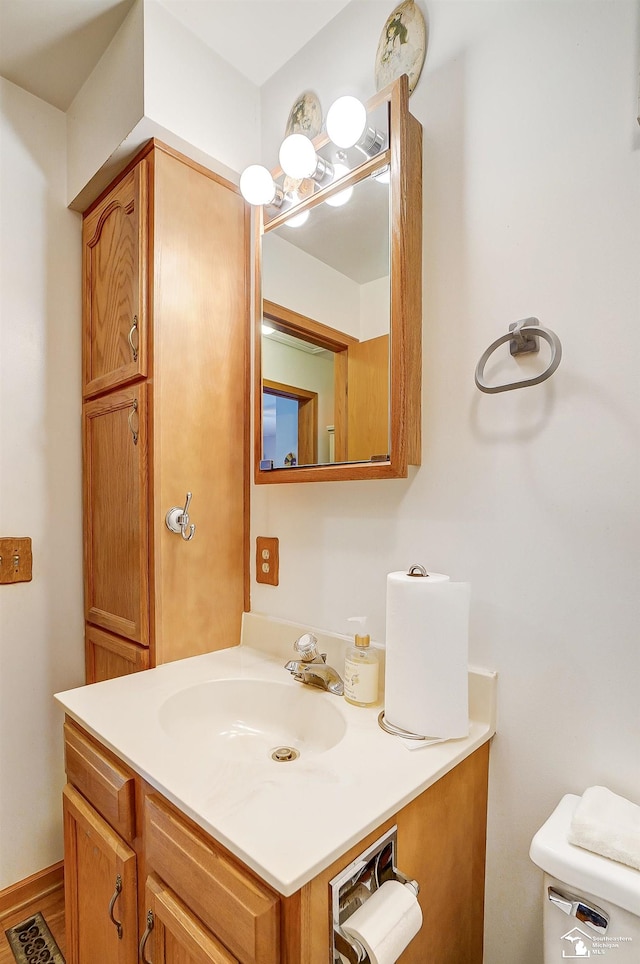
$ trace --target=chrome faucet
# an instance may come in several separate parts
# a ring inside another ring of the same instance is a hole
[[[337,671],[332,667],[326,664],[326,654],[319,653],[317,647],[317,639],[312,633],[305,633],[294,642],[294,649],[300,658],[288,661],[284,668],[291,673],[296,680],[306,684],[316,686],[338,696],[343,695],[344,689],[343,681]]]

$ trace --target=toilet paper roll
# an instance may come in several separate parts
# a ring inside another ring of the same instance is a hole
[[[410,888],[395,880],[384,882],[342,926],[342,930],[349,936],[358,940],[368,952],[372,964],[394,964],[422,926],[422,912],[416,896]]]
[[[468,627],[470,588],[467,583],[453,583],[446,574],[430,573],[426,576],[410,576],[404,572],[391,572],[387,578],[386,653],[385,672],[385,719],[391,724],[421,736],[446,739],[465,737],[469,731],[468,706]]]

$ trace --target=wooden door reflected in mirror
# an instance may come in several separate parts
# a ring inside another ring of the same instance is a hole
[[[273,462],[273,468],[321,465],[349,462],[386,461],[389,451],[389,334],[385,333],[362,341],[270,302],[263,301],[262,341],[262,459]]]

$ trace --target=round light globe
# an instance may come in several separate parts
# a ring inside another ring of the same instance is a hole
[[[242,172],[239,185],[241,193],[247,202],[253,205],[262,205],[272,203],[276,193],[276,186],[270,172],[263,165],[251,165]]]
[[[311,140],[303,134],[295,133],[286,137],[282,142],[279,153],[279,159],[280,165],[285,174],[294,179],[301,179],[310,177],[315,173],[317,165],[317,156]]]
[[[339,207],[347,203],[350,199],[353,193],[353,186],[351,186],[338,193],[331,196],[326,200],[326,204],[333,207]],[[342,164],[334,164],[334,180],[337,180],[349,172],[349,168]]]
[[[304,225],[307,221],[309,217],[309,209],[291,217],[289,217],[285,223],[287,227],[295,228]]]
[[[331,105],[327,114],[326,123],[327,134],[336,146],[345,149],[354,146],[360,138],[365,128],[367,115],[364,105],[355,97],[347,95],[339,98]]]

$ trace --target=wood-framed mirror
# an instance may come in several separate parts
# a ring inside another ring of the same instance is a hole
[[[422,125],[408,112],[408,83],[405,75],[367,102],[368,123],[384,134],[382,149],[370,159],[355,148],[339,152],[323,133],[313,140],[317,153],[334,165],[341,163],[343,173],[326,186],[315,186],[303,202],[262,209],[257,221],[256,270],[254,421],[255,482],[270,484],[277,483],[407,477],[409,464],[421,464],[422,196]],[[306,224],[297,228],[292,220],[302,214],[309,216]],[[276,170],[273,178],[283,183],[282,171]]]

